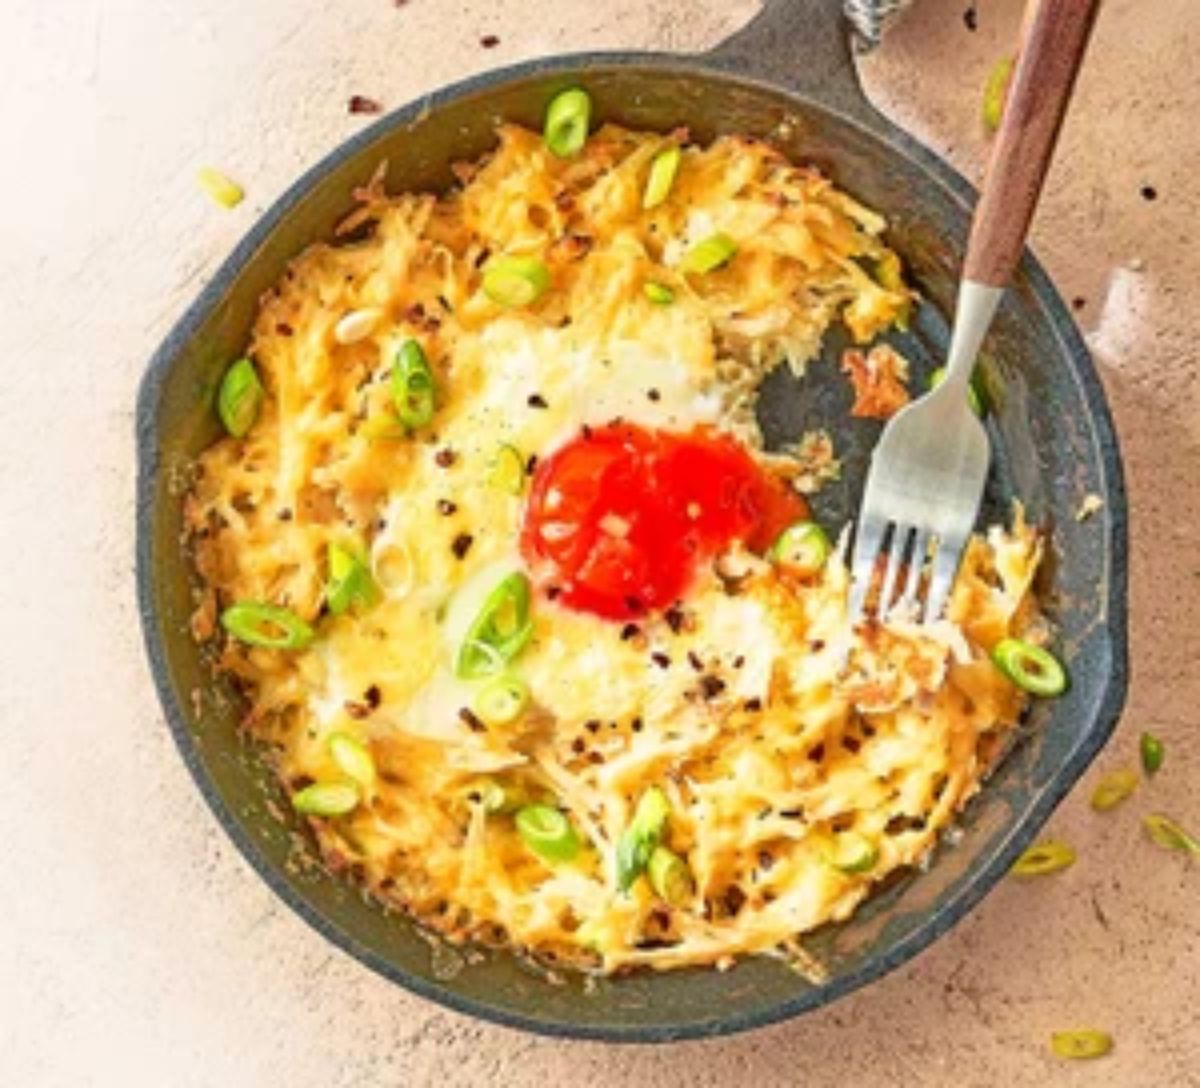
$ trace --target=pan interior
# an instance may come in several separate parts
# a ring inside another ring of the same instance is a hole
[[[144,457],[139,529],[144,621],[160,687],[184,756],[227,829],[272,886],[323,931],[388,976],[460,1009],[548,1032],[634,1039],[668,1038],[728,1031],[774,1020],[826,1001],[897,964],[942,931],[990,884],[1102,740],[1080,726],[1101,717],[1111,650],[1104,633],[1109,534],[1073,517],[1086,494],[1107,492],[1105,462],[1087,391],[1058,328],[1058,304],[1026,268],[1010,292],[986,349],[985,382],[994,409],[989,425],[996,457],[982,520],[1003,520],[1014,495],[1024,499],[1033,518],[1051,531],[1050,607],[1073,665],[1073,687],[1062,700],[1037,706],[1025,735],[966,813],[958,842],[940,848],[929,872],[895,879],[846,923],[815,934],[808,945],[829,966],[829,981],[815,987],[772,959],[748,959],[729,972],[689,971],[597,981],[567,975],[548,983],[545,973],[506,953],[464,954],[433,945],[405,919],[387,913],[314,864],[300,829],[281,821],[281,796],[254,751],[236,737],[237,701],[212,675],[187,631],[191,576],[180,546],[179,492],[192,458],[216,437],[210,398],[224,367],[243,347],[259,297],[306,244],[326,237],[351,204],[350,193],[386,159],[389,190],[443,188],[452,182],[449,163],[484,153],[501,118],[539,127],[545,103],[555,91],[578,82],[593,94],[598,119],[665,131],[686,123],[697,141],[730,131],[769,137],[795,161],[815,164],[843,188],[889,217],[890,240],[924,298],[910,332],[890,339],[914,363],[914,391],[945,355],[946,322],[969,216],[955,183],[906,145],[897,148],[833,112],[773,90],[678,62],[608,60],[530,66],[499,84],[469,86],[397,114],[299,183],[234,257],[164,347],[143,391],[139,422]],[[800,381],[780,369],[765,382],[759,414],[769,444],[779,445],[814,427],[828,427],[844,464],[843,478],[817,496],[816,514],[828,527],[840,526],[854,513],[878,423],[848,419],[850,388],[838,368],[839,333]]]

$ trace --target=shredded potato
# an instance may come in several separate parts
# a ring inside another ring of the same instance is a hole
[[[219,663],[249,691],[248,731],[272,745],[287,790],[344,779],[327,742],[340,733],[367,746],[379,776],[352,813],[310,820],[326,859],[447,937],[505,944],[597,971],[721,964],[742,953],[768,953],[811,964],[796,939],[819,924],[847,918],[879,878],[920,861],[980,783],[996,741],[1017,723],[1025,697],[989,663],[990,646],[1042,623],[1029,588],[1042,546],[1024,520],[971,541],[947,619],[935,626],[849,626],[845,561],[835,552],[819,575],[800,580],[750,554],[727,556],[702,572],[678,608],[628,629],[537,596],[532,639],[515,664],[532,697],[516,723],[487,729],[468,711],[475,689],[453,674],[449,616],[468,585],[515,564],[523,498],[492,483],[499,449],[542,459],[583,427],[617,417],[661,428],[721,427],[758,449],[752,401],[764,372],[781,363],[803,368],[838,319],[862,345],[906,315],[914,295],[892,274],[883,285],[864,269],[899,265],[882,240],[883,219],[761,141],[726,136],[706,148],[686,146],[669,200],[644,212],[641,194],[653,155],[682,138],[602,127],[578,156],[558,160],[533,133],[506,125],[491,156],[457,170],[462,185],[443,195],[386,195],[379,174],[343,226],[344,241],[306,249],[262,302],[248,349],[266,391],[261,413],[245,438],[225,438],[202,454],[184,512],[202,586],[193,634],[219,643]],[[613,873],[618,843],[641,794],[658,785],[671,805],[663,841],[689,866],[690,899],[668,906],[643,878],[622,894]],[[236,600],[286,607],[317,629],[314,642],[294,652],[256,648],[221,635],[217,615]],[[410,435],[388,427],[393,357],[409,337],[422,345],[439,392],[431,426]],[[497,785],[509,797],[558,805],[585,843],[573,860],[552,864],[528,849],[510,812],[484,803]],[[537,256],[549,270],[551,286],[531,307],[504,310],[481,290],[481,269],[493,254]],[[353,541],[367,558],[381,595],[370,609],[325,613],[328,547]],[[679,264],[691,245],[720,231],[737,243],[737,258],[709,275],[685,275]],[[869,870],[844,871],[829,863],[833,843],[851,830],[871,847]],[[642,291],[648,279],[670,288],[674,301],[656,306]],[[837,474],[829,441],[812,476]]]

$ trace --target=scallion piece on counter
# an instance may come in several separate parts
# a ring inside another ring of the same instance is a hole
[[[590,96],[582,88],[571,88],[561,92],[552,99],[546,111],[544,126],[544,139],[547,146],[556,157],[565,158],[577,154],[585,145],[588,134],[592,106]]]
[[[503,444],[498,449],[492,464],[489,480],[491,485],[511,495],[518,496],[522,493],[526,476],[525,461],[520,452],[512,444]]]
[[[670,810],[670,805],[663,791],[657,787],[650,787],[640,797],[631,820],[618,841],[616,853],[616,873],[617,885],[622,892],[627,892],[634,882],[645,870],[656,847],[660,845]]]
[[[359,804],[360,798],[359,791],[354,785],[342,783],[316,783],[296,792],[292,797],[292,804],[297,811],[306,815],[329,817],[344,815],[350,812]]]
[[[688,865],[681,857],[662,845],[656,847],[650,857],[647,867],[647,876],[653,889],[657,895],[671,906],[678,907],[685,905],[691,898],[694,892],[694,882]]]
[[[530,305],[543,295],[550,285],[550,274],[544,263],[536,257],[512,255],[499,255],[489,260],[483,270],[482,287],[485,294],[495,303],[510,308],[517,308]]]
[[[1138,777],[1134,771],[1127,769],[1119,769],[1104,776],[1097,786],[1091,797],[1091,805],[1094,810],[1102,812],[1111,810],[1129,797],[1137,789]]]
[[[570,861],[578,854],[580,846],[579,838],[568,817],[558,809],[544,803],[524,806],[516,813],[515,822],[517,830],[527,847],[545,860],[555,862]]]
[[[1165,753],[1164,745],[1157,737],[1148,732],[1143,732],[1139,743],[1142,765],[1148,776],[1156,773],[1162,765]]]
[[[999,128],[1002,118],[1013,68],[1013,59],[1006,57],[997,62],[990,71],[985,85],[981,113],[984,126],[991,133]]]
[[[705,274],[716,270],[729,262],[736,254],[738,250],[737,243],[725,233],[716,233],[694,244],[684,256],[680,264],[681,270],[687,273]]]
[[[521,678],[510,674],[504,674],[490,679],[477,691],[473,700],[472,708],[477,716],[488,726],[499,727],[510,725],[518,719],[528,706],[530,698],[529,688]]]
[[[1041,697],[1052,697],[1060,694],[1067,688],[1067,675],[1061,663],[1048,651],[1031,643],[1015,638],[1005,638],[996,644],[991,653],[994,664],[1009,680],[1025,691]]]
[[[503,578],[489,594],[469,628],[456,656],[455,673],[463,679],[480,679],[496,672],[511,661],[525,646],[532,634],[533,626],[530,617],[530,584],[524,573],[515,572]]]
[[[305,648],[313,641],[315,634],[310,625],[288,609],[258,602],[242,601],[231,605],[222,612],[220,621],[225,630],[238,639],[248,644],[269,649],[298,650]]]
[[[821,526],[814,522],[806,520],[794,523],[780,534],[769,551],[768,558],[777,565],[806,577],[819,573],[824,567],[831,550],[830,541]]]
[[[377,770],[373,756],[367,746],[352,736],[341,732],[330,735],[327,743],[331,757],[341,771],[366,790],[372,789],[376,780]]]
[[[240,204],[244,197],[243,187],[223,173],[211,167],[201,167],[197,172],[197,181],[206,194],[216,203],[227,209],[231,209]]]
[[[659,152],[651,162],[643,197],[642,205],[645,210],[650,210],[662,204],[667,198],[673,185],[681,160],[681,149],[674,145]]]
[[[265,394],[255,366],[248,358],[242,358],[231,364],[224,374],[218,391],[217,404],[218,414],[225,428],[232,436],[240,438],[245,436],[257,420]]]
[[[868,872],[874,869],[879,859],[878,848],[866,836],[854,831],[844,831],[835,836],[828,858],[830,864],[839,871],[846,874],[859,874]]]
[[[1154,842],[1165,849],[1173,850],[1194,856],[1200,855],[1200,842],[1180,825],[1172,819],[1162,814],[1149,814],[1142,819],[1147,833]]]
[[[673,291],[670,287],[655,281],[647,281],[642,288],[647,299],[657,305],[670,305],[674,300],[675,296]]]
[[[436,399],[436,387],[433,375],[424,351],[416,340],[410,339],[404,342],[397,353],[392,372],[392,393],[396,412],[400,422],[410,429],[416,429],[427,425],[433,417]]]
[[[1019,876],[1037,876],[1051,874],[1070,867],[1076,862],[1076,854],[1073,848],[1060,841],[1048,840],[1028,848],[1017,860],[1011,870],[1011,874]]]
[[[1052,1033],[1050,1041],[1051,1050],[1057,1057],[1070,1060],[1096,1058],[1105,1055],[1111,1051],[1113,1044],[1112,1036],[1106,1032],[1095,1030],[1071,1030]]]
[[[369,607],[378,600],[379,592],[365,559],[350,548],[336,543],[331,543],[328,548],[328,580],[326,588],[326,601],[330,611],[337,616],[354,607],[363,606]]]
[[[967,398],[969,407],[981,419],[985,414],[983,401],[975,385],[975,380],[973,376],[967,385]],[[931,391],[937,388],[944,381],[946,374],[946,367],[942,366],[935,369],[929,376],[927,388]]]

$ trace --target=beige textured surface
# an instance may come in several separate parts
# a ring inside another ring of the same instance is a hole
[[[549,51],[593,46],[703,48],[742,23],[754,0],[410,0],[254,0],[6,0],[0,42],[0,315],[0,490],[7,524],[0,540],[0,718],[4,731],[0,816],[10,844],[0,874],[0,1083],[18,1085],[646,1085],[953,1086],[1074,1085],[1167,1088],[1200,1084],[1200,866],[1153,850],[1138,833],[1137,812],[1161,807],[1200,828],[1200,620],[1200,486],[1200,363],[1192,334],[1198,303],[1200,12],[1195,0],[1108,0],[1035,239],[1067,299],[1075,298],[1118,417],[1132,496],[1135,678],[1128,711],[1113,744],[1051,824],[1082,853],[1075,870],[1040,883],[1000,886],[968,920],[911,965],[836,1006],[797,1022],[731,1040],[647,1050],[549,1042],[472,1022],[402,993],[332,949],[278,903],[234,852],[197,796],[166,734],[142,658],[132,594],[132,398],[148,353],[240,234],[298,171],[362,124],[343,110],[349,93],[372,94],[393,105],[472,70]],[[923,0],[863,70],[875,100],[972,175],[981,158],[977,89],[1016,28],[1018,0],[979,0],[976,33],[961,20],[969,0]],[[1098,772],[1134,761],[1137,733],[1152,726],[1168,743],[1166,769],[1122,811],[1100,818],[1085,803]],[[1049,1030],[1076,1025],[1108,1027],[1118,1039],[1113,1056],[1083,1068],[1058,1066],[1045,1053]],[[250,198],[232,214],[210,208],[194,189],[193,168],[210,160],[246,182]]]

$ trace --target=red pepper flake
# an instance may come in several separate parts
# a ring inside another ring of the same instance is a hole
[[[361,720],[369,716],[370,712],[370,708],[364,704],[349,700],[344,703],[344,710],[350,718],[357,720]]]
[[[577,754],[582,754],[586,748],[586,743],[582,737],[576,737],[572,742],[571,747],[573,752]]]
[[[457,460],[457,453],[448,447],[437,450],[434,458],[435,462],[439,467],[448,468],[452,466]]]
[[[474,713],[469,707],[461,707],[458,712],[458,717],[474,732],[485,732],[486,728],[484,724]]]
[[[673,633],[677,634],[683,629],[685,622],[685,616],[683,610],[676,604],[668,608],[664,613],[664,619]]]
[[[277,334],[286,337],[291,337],[294,332],[293,326],[285,322],[277,322],[276,329]]]
[[[647,391],[647,398],[652,402],[656,402],[660,401],[661,397],[659,390],[655,388],[652,388]]]
[[[481,36],[480,41],[481,48],[489,49],[493,48],[500,44],[500,40],[499,37],[493,34]]]
[[[530,454],[526,463],[526,471],[527,475],[532,476],[536,469],[538,462],[538,458],[536,454]]]
[[[703,671],[704,666],[702,661],[698,655],[693,650],[689,650],[687,654],[687,659],[692,668],[696,671],[699,672]]]
[[[539,409],[544,409],[548,408],[548,403],[540,393],[534,393],[529,396],[527,400],[529,407]]]
[[[639,716],[632,719],[631,726],[632,731],[636,733],[641,732],[644,724],[643,719]]]
[[[666,654],[661,652],[655,652],[651,654],[651,661],[660,668],[666,669],[670,667],[671,661],[670,657]]]
[[[733,661],[733,667],[736,669],[741,669],[745,663],[745,656],[739,654]]]
[[[382,112],[382,104],[376,100],[366,96],[355,94],[350,97],[347,107],[349,114],[376,114]]]
[[[623,641],[628,641],[634,638],[640,633],[640,629],[638,625],[633,623],[627,623],[622,627],[619,638]]]
[[[584,724],[584,728],[591,733],[595,733],[599,731],[601,727],[600,721],[596,719],[589,719]]]
[[[759,712],[762,708],[762,700],[757,697],[752,697],[744,701],[743,707],[748,712]]]
[[[382,696],[380,688],[373,684],[366,689],[364,696],[364,700],[369,707],[373,710],[378,708],[381,704],[382,700]]]
[[[451,549],[455,557],[460,560],[464,559],[473,544],[473,535],[466,533],[461,533],[456,536],[451,545]]]
[[[436,505],[439,513],[444,516],[452,516],[457,510],[457,505],[453,502],[444,498],[438,500]]]
[[[713,675],[707,675],[701,678],[700,685],[701,694],[705,700],[711,700],[717,697],[725,690],[726,686],[725,681]]]

